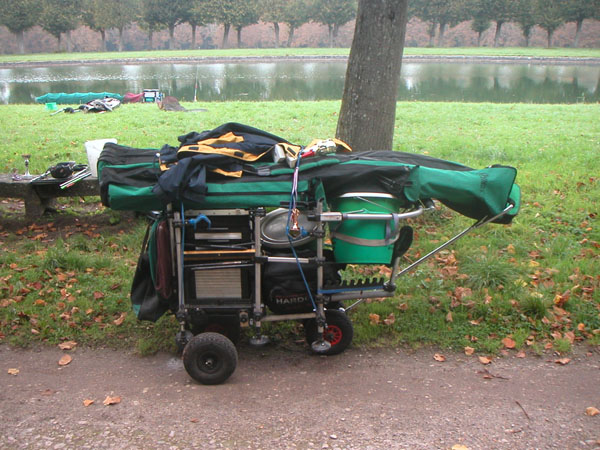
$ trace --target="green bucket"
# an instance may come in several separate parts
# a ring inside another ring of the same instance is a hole
[[[331,233],[334,256],[336,262],[343,263],[368,264],[390,264],[393,254],[394,244],[398,237],[398,227],[393,220],[371,220],[349,219],[341,222],[336,226],[331,226]],[[332,210],[343,213],[370,214],[386,214],[397,213],[401,206],[401,201],[389,193],[348,193],[334,199],[331,203]]]

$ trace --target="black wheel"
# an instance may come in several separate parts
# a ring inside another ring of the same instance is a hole
[[[188,374],[195,380],[203,384],[212,385],[221,383],[228,379],[235,369],[237,364],[237,351],[233,343],[226,337],[218,333],[210,332],[205,332],[192,337],[185,347],[182,355],[184,366]]]
[[[321,354],[330,355],[335,355],[344,351],[350,344],[353,338],[353,328],[352,323],[345,313],[339,310],[328,310],[325,312],[326,316],[327,326],[323,333],[323,338],[332,345],[330,348]],[[312,319],[305,323],[305,332],[307,341],[310,345],[319,338],[318,334],[316,320]]]

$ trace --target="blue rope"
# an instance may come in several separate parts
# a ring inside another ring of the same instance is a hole
[[[293,239],[290,233],[290,224],[293,210],[296,208],[297,188],[296,178],[298,174],[301,157],[298,153],[294,175],[295,179],[293,183],[289,205],[288,214],[288,218],[286,226],[286,234],[293,254],[308,295],[313,307],[313,311],[317,311],[317,307],[306,278],[297,254],[293,245]]]

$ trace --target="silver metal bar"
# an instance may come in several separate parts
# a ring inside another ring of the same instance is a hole
[[[257,317],[262,313],[261,282],[261,265],[259,262],[255,262],[254,267],[255,277],[254,288],[254,316]],[[261,218],[260,213],[256,212],[254,216],[254,237],[255,255],[260,257],[261,253]],[[260,322],[254,324],[258,327],[260,326]]]
[[[82,171],[84,172],[79,172],[76,176],[64,182],[59,185],[60,188],[63,189],[70,187],[79,181],[92,175],[91,171]]]
[[[345,292],[330,294],[329,293],[331,301],[335,302],[351,300],[363,299],[383,297],[391,297],[396,294],[393,292],[387,291],[383,289],[378,290],[366,290]]]
[[[514,207],[514,205],[510,205],[500,213],[490,218],[484,218],[478,221],[449,240],[416,261],[408,266],[397,273],[396,278],[402,275],[411,270],[456,241],[473,230],[493,221],[498,218],[504,215]],[[394,279],[390,279],[390,282],[394,283]]]
[[[317,241],[317,257],[318,261],[323,261],[324,249],[323,250],[324,242],[324,225],[323,221],[319,221],[318,224],[317,229],[319,233]],[[317,294],[316,302],[317,312],[317,317],[321,319],[325,319],[324,302],[324,298],[322,294]],[[317,291],[323,290],[324,276],[324,269],[322,264],[318,264],[317,269]],[[323,336],[324,328],[321,320],[317,320],[317,328],[318,336]],[[317,213],[320,217],[323,212],[323,204],[321,200],[317,204]]]
[[[347,307],[344,308],[345,313],[346,312],[349,311],[365,301],[366,299],[367,298],[362,298],[360,299],[359,299],[351,305]]]
[[[321,221],[326,222],[338,222],[344,220],[403,220],[417,217],[423,214],[424,210],[423,206],[418,208],[418,209],[404,213],[387,213],[383,214],[375,213],[351,213],[329,212],[320,213]]]
[[[174,214],[174,221],[178,222],[174,225],[175,237],[176,259],[178,295],[178,305],[180,311],[184,311],[185,307],[184,278],[183,277],[184,263],[183,259],[182,244],[182,228],[184,225],[180,217],[180,213],[176,212]]]
[[[200,214],[203,214],[207,216],[247,216],[251,213],[247,210],[243,209],[210,209],[204,210],[187,210],[188,215],[192,216],[196,216]]]
[[[303,264],[307,264],[311,262],[309,258],[299,258],[297,259],[293,257],[268,257],[265,259],[269,262],[280,263],[294,263],[299,262]]]
[[[265,322],[269,322],[287,320],[293,320],[312,319],[316,317],[316,312],[311,312],[309,313],[288,314],[284,315],[270,315],[264,316],[261,320]]]

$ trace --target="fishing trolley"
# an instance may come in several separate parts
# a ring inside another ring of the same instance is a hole
[[[180,148],[136,149],[106,142],[97,163],[103,204],[117,210],[158,211],[147,233],[132,286],[132,305],[139,319],[156,320],[167,311],[173,312],[180,326],[175,340],[181,352],[185,369],[194,380],[204,384],[220,384],[229,378],[236,368],[238,357],[236,346],[243,328],[251,329],[249,345],[262,346],[270,341],[263,331],[264,323],[291,320],[302,321],[309,348],[317,354],[334,355],[343,352],[353,341],[353,325],[346,313],[368,298],[394,297],[398,278],[476,228],[489,223],[509,223],[519,210],[520,190],[515,183],[516,169],[504,166],[491,166],[480,170],[421,155],[387,151],[351,153],[343,143],[327,141],[298,148],[281,138],[241,124],[226,124],[214,130],[180,136]],[[433,199],[474,220],[474,224],[405,268],[399,267],[402,257],[412,244],[414,219],[434,209]],[[348,282],[341,274],[347,264],[374,264],[390,266],[389,277]]]

